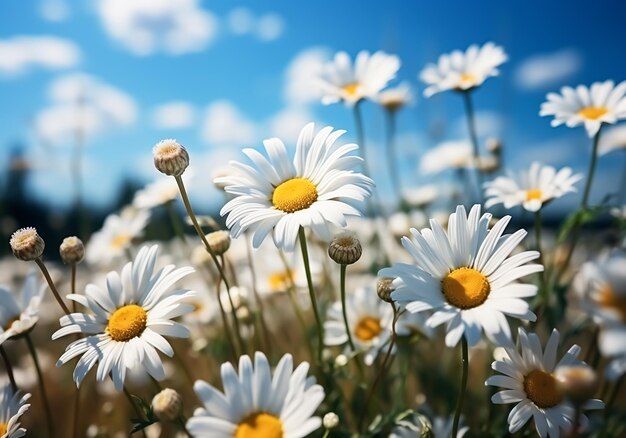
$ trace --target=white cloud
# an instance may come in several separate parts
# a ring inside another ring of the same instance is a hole
[[[190,127],[195,122],[196,116],[196,111],[193,105],[187,102],[179,101],[174,101],[162,104],[154,108],[152,112],[152,124],[158,129],[181,129]]]
[[[76,44],[69,40],[51,36],[19,36],[6,39],[0,41],[0,75],[13,76],[21,74],[33,68],[62,69],[73,67],[79,63],[81,57],[80,50]]]
[[[257,37],[262,41],[273,41],[277,39],[282,35],[285,26],[284,21],[280,15],[273,13],[262,15],[257,21],[256,32]]]
[[[242,35],[253,34],[259,40],[265,42],[271,42],[281,37],[284,31],[285,25],[284,19],[279,14],[273,13],[267,13],[257,17],[250,9],[243,7],[239,7],[230,11],[227,17],[227,24],[229,29],[232,34],[242,36]]]
[[[271,136],[280,138],[286,145],[295,145],[301,130],[305,125],[314,120],[313,116],[310,111],[304,108],[298,108],[290,107],[282,110],[271,118],[269,122]]]
[[[206,109],[202,126],[202,137],[208,144],[223,146],[229,145],[250,146],[257,138],[257,128],[255,124],[244,115],[240,111],[232,102],[225,100],[219,100],[210,104]]]
[[[98,11],[102,22],[107,33],[134,54],[144,56],[160,51],[174,55],[202,51],[213,41],[216,36],[218,28],[218,21],[210,11],[201,8],[198,0],[100,0],[98,4]]]
[[[526,90],[535,90],[557,85],[572,75],[579,71],[582,65],[582,57],[580,53],[573,49],[564,49],[552,53],[535,55],[528,58],[521,62],[514,73],[514,80],[519,87]]]
[[[61,22],[65,21],[69,18],[70,14],[70,10],[69,6],[65,0],[40,0],[39,7],[39,13],[42,18],[47,21],[54,22]]]
[[[295,56],[288,66],[285,73],[285,87],[283,93],[285,100],[291,104],[307,104],[313,102],[319,101],[321,97],[321,93],[317,84],[318,78],[325,64],[330,58],[330,54],[328,50],[320,47],[306,49]]]
[[[51,101],[51,105],[39,112],[35,118],[35,126],[38,137],[43,141],[50,144],[71,144],[79,131],[88,139],[115,127],[130,126],[137,118],[137,109],[134,100],[126,93],[92,76],[77,73],[63,76],[53,81],[50,86],[48,92]]]

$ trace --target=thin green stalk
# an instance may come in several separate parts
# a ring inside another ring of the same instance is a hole
[[[371,177],[371,173],[369,169],[366,152],[365,145],[365,140],[362,115],[360,108],[360,102],[358,102],[354,105],[353,110],[357,140],[361,157],[363,160],[362,164],[363,172],[366,176]]]
[[[47,282],[49,287],[58,303],[63,310],[66,315],[70,315],[70,311],[64,302],[61,298],[59,293],[46,267],[41,258],[36,258],[35,262],[38,266],[43,274]]]
[[[227,339],[232,350],[234,363],[236,363],[239,356],[239,347],[234,337],[233,336],[224,306],[221,300],[221,285],[222,281],[219,277],[216,282],[215,291],[216,289],[216,298],[220,311],[220,313],[223,324]]]
[[[397,339],[396,325],[399,314],[395,305],[392,301],[391,305],[393,310],[392,331],[392,336],[382,363],[374,381],[367,394],[365,404],[361,413],[358,425],[358,430],[363,432],[364,421],[367,415],[369,407],[377,386],[383,377],[388,368],[387,365],[391,356],[392,351]]]
[[[5,349],[3,345],[0,345],[0,356],[2,356],[7,374],[12,388],[13,393],[17,392],[18,388],[15,380],[12,367],[9,359]]]
[[[241,332],[241,328],[239,318],[237,314],[237,309],[232,298],[230,290],[227,290],[227,294],[231,309],[231,312],[234,323],[236,336],[241,349],[241,353],[245,352],[245,344],[242,337]],[[225,264],[225,260],[223,255],[220,256],[222,266],[226,266]]]
[[[137,417],[137,419],[143,419],[143,415],[141,411],[134,401],[132,396],[125,386],[124,385],[123,390],[123,391],[126,397],[133,408]],[[148,438],[144,429],[141,430],[141,431],[144,437],[144,438]]]
[[[468,364],[469,360],[468,351],[468,344],[464,335],[461,339],[462,361],[462,377],[457,404],[453,421],[453,428],[451,436],[452,438],[456,438],[458,431],[459,427],[459,423],[464,401],[466,390],[468,375]]]
[[[173,230],[176,236],[180,239],[183,244],[187,243],[185,239],[183,225],[182,227],[181,221],[176,211],[173,200],[171,200],[167,202],[166,201],[165,205]]]
[[[251,243],[248,233],[243,233],[246,240],[246,249],[247,259],[251,274],[252,280],[252,289],[255,299],[257,307],[254,312],[255,318],[260,324],[262,333],[262,350],[269,353],[271,347],[269,331],[265,318],[264,304],[262,301],[257,288],[257,279],[253,261]]]
[[[544,300],[547,298],[547,293],[545,281],[545,266],[543,253],[542,248],[542,227],[541,208],[535,212],[534,217],[534,221],[535,241],[536,249],[539,253],[539,257],[538,262],[544,266],[544,271],[539,272],[540,279],[539,292]]]
[[[341,263],[340,268],[340,289],[341,293],[342,313],[349,345],[353,353],[358,353],[352,339],[351,332],[347,316],[346,293],[345,287],[346,277],[346,273],[347,265]]]
[[[72,438],[78,438],[79,434],[78,430],[79,430],[80,403],[80,386],[78,386],[75,392],[73,412],[72,429]],[[71,287],[71,293],[74,294],[76,293],[76,263],[72,263],[70,267],[71,269],[71,279],[70,283]],[[72,301],[72,310],[75,314],[76,310],[76,301]],[[76,340],[80,339],[81,335],[77,333]]]
[[[470,91],[463,91],[462,93],[464,101],[469,134],[473,150],[473,159],[476,177],[478,199],[481,204],[484,204],[483,187],[483,176],[480,167],[480,158],[478,138],[477,136],[476,127],[474,110],[472,101]]]
[[[324,341],[324,331],[320,316],[313,284],[310,267],[309,257],[308,253],[304,228],[300,226],[298,233],[304,264],[308,287],[317,327],[318,335],[318,342],[317,361],[321,366]]]
[[[402,198],[401,186],[399,176],[399,172],[397,168],[397,161],[395,144],[396,126],[396,112],[392,110],[387,110],[386,113],[387,139],[387,160],[389,171],[390,179],[392,183],[392,188],[400,200]]]
[[[42,398],[44,405],[45,410],[48,429],[50,435],[54,437],[54,426],[52,412],[50,406],[48,397],[46,392],[43,374],[41,370],[37,354],[34,345],[30,336],[30,334],[26,333],[25,338],[28,348],[33,360],[37,374],[39,387]]]

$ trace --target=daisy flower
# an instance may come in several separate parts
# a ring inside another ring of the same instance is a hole
[[[598,340],[598,346],[601,354],[609,359],[605,372],[607,379],[613,381],[617,380],[626,373],[626,326],[613,326],[615,327],[606,328],[601,331]]]
[[[507,61],[507,56],[502,47],[496,45],[489,41],[481,47],[474,45],[469,46],[464,53],[458,50],[440,56],[437,64],[429,64],[422,71],[418,77],[429,86],[424,91],[424,97],[430,97],[437,93],[448,90],[467,91],[479,86],[488,78],[499,74],[497,67]]]
[[[488,208],[497,204],[503,204],[507,210],[521,204],[524,209],[533,212],[540,210],[547,203],[568,193],[577,191],[574,185],[583,178],[583,174],[573,174],[572,169],[566,166],[558,171],[552,166],[542,165],[537,162],[533,162],[528,170],[520,172],[519,178],[501,176],[484,184],[487,200],[484,207]]]
[[[505,316],[534,321],[537,317],[529,310],[529,304],[522,299],[537,295],[537,286],[528,284],[518,284],[516,280],[530,274],[543,271],[543,265],[526,263],[539,257],[538,251],[526,251],[510,256],[527,233],[522,229],[510,235],[502,235],[511,218],[507,216],[501,219],[489,231],[490,213],[480,214],[480,205],[473,205],[468,217],[463,206],[457,206],[456,212],[449,216],[448,232],[444,230],[437,220],[430,219],[430,228],[410,229],[413,239],[402,237],[402,244],[412,257],[415,264],[398,263],[379,272],[379,276],[396,278],[393,284],[395,289],[390,298],[406,306],[407,311],[415,313],[429,311],[433,312],[426,322],[426,326],[434,327],[447,323],[446,345],[454,347],[464,334],[470,346],[480,341],[482,329],[492,342],[499,345],[509,343],[511,337],[509,325]]]
[[[41,302],[46,286],[39,283],[37,272],[31,272],[26,276],[21,294],[18,300],[13,292],[0,286],[0,345],[6,340],[20,335],[26,333],[32,329],[39,319],[39,310]]]
[[[310,123],[303,128],[298,139],[294,158],[290,161],[284,143],[276,137],[264,141],[267,157],[252,148],[243,150],[255,167],[235,161],[230,163],[239,173],[217,179],[224,183],[226,191],[235,197],[222,208],[221,215],[228,215],[226,222],[234,239],[249,228],[253,233],[252,243],[256,249],[272,230],[275,246],[293,252],[300,227],[310,228],[318,238],[328,241],[332,236],[330,224],[345,228],[347,215],[359,215],[363,202],[371,193],[373,181],[360,173],[352,171],[352,167],[363,160],[357,156],[346,154],[359,148],[356,144],[337,145],[336,140],[346,131],[326,127],[314,134],[314,124]]]
[[[408,418],[397,422],[398,426],[394,427],[388,438],[411,438],[425,436],[431,436],[435,438],[446,438],[451,436],[453,428],[453,415],[447,418],[441,417],[435,417],[432,423],[426,416],[415,413]],[[469,426],[459,427],[456,438],[463,438],[469,430]]]
[[[30,404],[26,404],[32,394],[23,394],[19,391],[13,393],[10,383],[6,383],[3,387],[0,396],[0,437],[7,438],[16,438],[25,436],[26,432],[26,428],[21,428],[19,420],[22,415],[29,409]]]
[[[56,365],[61,366],[75,357],[82,355],[76,366],[73,376],[78,386],[94,365],[99,361],[96,377],[98,381],[103,381],[110,372],[117,391],[122,389],[127,370],[143,367],[154,379],[163,380],[165,372],[157,350],[169,356],[173,355],[173,349],[163,336],[189,337],[188,329],[172,319],[194,311],[194,306],[186,302],[196,297],[195,292],[184,289],[172,289],[173,284],[194,271],[189,267],[175,269],[174,265],[168,265],[155,272],[158,245],[142,248],[133,262],[126,263],[120,274],[114,271],[106,276],[106,291],[93,284],[88,284],[84,295],[71,294],[66,297],[89,309],[93,314],[75,313],[60,318],[61,328],[52,335],[53,340],[74,333],[84,333],[89,336],[70,343]]]
[[[187,428],[194,437],[231,438],[298,438],[306,436],[321,426],[321,418],[312,416],[324,397],[324,389],[316,383],[314,376],[307,377],[309,366],[308,362],[302,362],[294,371],[292,356],[287,354],[281,358],[272,376],[267,358],[262,352],[256,352],[253,365],[252,360],[246,354],[239,359],[239,374],[229,362],[222,364],[221,369],[223,392],[201,380],[195,381],[194,390],[205,407],[197,409],[187,423]]]
[[[325,65],[318,82],[323,95],[322,102],[326,105],[342,101],[350,108],[363,99],[376,99],[378,93],[395,77],[401,63],[397,56],[378,51],[371,55],[366,51],[361,51],[357,55],[353,65],[349,55],[345,52],[338,52],[335,56],[333,61]]]
[[[413,101],[413,96],[411,87],[407,82],[403,82],[393,88],[389,88],[380,92],[377,97],[378,103],[390,112],[394,112],[412,103]]]
[[[140,237],[150,218],[150,211],[145,209],[137,209],[133,207],[128,207],[122,210],[120,214],[111,214],[105,220],[102,228],[91,236],[86,248],[86,261],[90,264],[109,266],[116,260],[125,256],[127,250],[131,245],[133,240]]]
[[[550,92],[547,96],[547,102],[542,103],[539,115],[544,116],[554,115],[551,125],[555,127],[565,123],[569,128],[584,124],[589,137],[596,135],[603,123],[613,124],[622,119],[626,119],[626,80],[615,86],[613,81],[609,80],[604,82],[597,82],[588,87],[580,85],[575,89],[570,87],[563,87],[560,94]]]
[[[615,150],[626,150],[626,125],[619,125],[607,129],[603,131],[603,135],[599,141],[598,150],[599,155],[604,155],[611,152]]]
[[[493,404],[504,404],[517,403],[508,416],[509,432],[514,433],[519,430],[533,417],[537,433],[542,437],[559,438],[561,430],[568,431],[572,426],[575,410],[571,403],[564,398],[553,372],[559,367],[583,365],[577,358],[581,348],[574,344],[560,360],[556,363],[559,334],[557,330],[553,330],[544,349],[542,349],[539,337],[533,333],[527,334],[521,327],[518,332],[518,347],[507,347],[505,357],[492,363],[492,368],[502,374],[490,376],[484,384],[499,387],[505,389],[493,395],[492,400]],[[601,400],[593,399],[583,405],[583,409],[599,409],[605,407]],[[581,414],[581,424],[587,423],[587,418]]]
[[[385,349],[392,335],[393,311],[390,305],[379,298],[375,290],[370,287],[363,287],[346,296],[346,311],[351,338],[357,350],[365,352],[364,363],[370,366],[381,350]],[[333,346],[346,344],[348,340],[342,311],[341,300],[333,304],[328,312],[328,319],[324,322],[325,345]],[[402,315],[396,325],[396,331],[399,336],[410,334],[413,328],[424,326],[423,317],[417,322],[412,315]]]

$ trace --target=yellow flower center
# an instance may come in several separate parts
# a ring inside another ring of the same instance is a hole
[[[294,273],[290,270],[287,271],[277,272],[270,274],[267,280],[268,281],[268,285],[271,291],[283,291],[288,288],[292,281]]]
[[[142,307],[135,304],[131,304],[119,308],[111,315],[106,329],[113,340],[120,342],[125,342],[140,335],[145,330],[147,322],[147,313]]]
[[[19,315],[17,316],[12,318],[8,320],[6,324],[3,326],[2,327],[4,331],[8,331],[12,326],[14,322],[18,321],[20,319]],[[1,433],[0,435],[1,437]]]
[[[7,423],[3,422],[1,423],[0,424],[0,436],[6,434],[7,430]]]
[[[626,296],[616,294],[612,288],[607,285],[601,289],[600,293],[596,298],[597,303],[601,306],[618,312],[622,320],[626,322]]]
[[[121,234],[116,236],[111,240],[111,247],[114,249],[118,250],[124,248],[131,239],[131,235]]]
[[[234,438],[283,438],[283,430],[282,423],[280,419],[270,414],[261,412],[252,414],[243,419],[235,431]]]
[[[360,87],[358,83],[354,82],[346,85],[343,87],[343,91],[349,96],[352,97],[356,96],[358,92]]]
[[[369,341],[379,335],[382,330],[379,319],[371,316],[365,316],[358,322],[354,330],[354,334],[359,340],[364,342]]]
[[[291,213],[309,208],[318,198],[317,188],[311,181],[305,178],[293,178],[282,183],[275,188],[272,197],[272,204],[278,209],[287,213]]]
[[[528,398],[539,408],[548,408],[556,406],[561,402],[563,397],[558,387],[557,380],[550,374],[544,371],[536,369],[532,371],[524,377],[523,387]]]
[[[468,73],[461,73],[459,79],[462,84],[469,85],[471,86],[476,84],[476,77],[474,74]]]
[[[608,108],[600,106],[596,107],[592,106],[588,106],[583,108],[578,111],[578,115],[584,119],[593,120],[597,120],[608,112]]]
[[[542,191],[539,189],[532,188],[534,189],[528,189],[526,192],[526,201],[537,200],[541,200],[542,198]]]
[[[486,276],[474,269],[465,267],[461,267],[450,272],[442,281],[442,291],[448,302],[454,306],[461,309],[468,309],[476,307],[482,304],[487,298],[490,292],[490,284]]]

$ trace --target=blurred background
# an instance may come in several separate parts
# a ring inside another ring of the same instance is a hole
[[[241,147],[260,147],[262,139],[277,135],[292,147],[301,128],[310,120],[349,130],[347,136],[354,139],[352,113],[342,105],[323,107],[313,79],[336,51],[345,50],[353,57],[359,50],[381,50],[399,55],[402,65],[396,83],[406,81],[413,87],[414,104],[399,113],[397,145],[401,158],[401,184],[408,192],[426,183],[451,179],[452,170],[429,175],[419,163],[424,153],[444,142],[468,139],[461,98],[450,92],[425,100],[417,75],[428,62],[435,62],[440,54],[491,41],[503,46],[509,57],[498,78],[488,80],[475,95],[479,135],[483,144],[492,137],[503,143],[502,170],[525,168],[534,160],[585,171],[591,144],[583,129],[551,128],[548,119],[537,116],[546,94],[565,85],[590,84],[595,81],[626,79],[626,59],[623,55],[625,3],[620,1],[523,2],[437,2],[319,1],[307,3],[289,1],[109,0],[31,0],[0,3],[0,183],[0,233],[5,242],[17,227],[36,226],[54,247],[67,234],[79,234],[83,239],[99,228],[105,216],[129,202],[137,188],[162,177],[152,166],[151,148],[161,138],[175,138],[189,149],[194,175],[188,186],[198,211],[216,216],[224,197],[212,184],[212,175],[230,159],[241,158]],[[384,112],[370,101],[364,105],[367,144],[376,182],[383,199],[394,200],[384,159]],[[621,150],[602,156],[593,192],[595,200],[617,188],[626,158]],[[579,201],[574,194],[548,207],[547,214],[558,218]],[[614,134],[614,142],[626,144],[624,128]],[[8,245],[0,245],[0,252],[8,252]]]

